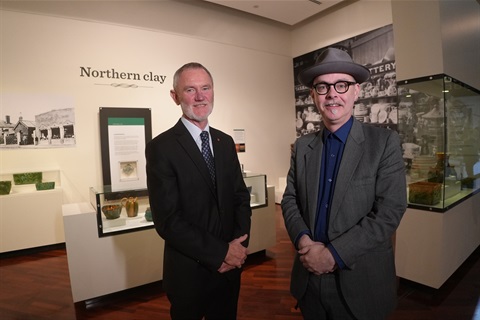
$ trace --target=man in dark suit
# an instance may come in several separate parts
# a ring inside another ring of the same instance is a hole
[[[311,89],[310,93],[322,117],[323,127],[320,131],[300,137],[294,144],[286,187],[281,205],[287,231],[298,252],[294,262],[291,281],[291,292],[296,299],[305,319],[336,319],[384,320],[396,305],[396,281],[392,237],[407,207],[405,172],[399,137],[396,132],[360,123],[352,116],[354,103],[358,96],[361,83],[369,79],[369,70],[353,61],[346,51],[328,47],[318,58],[315,65],[304,70],[299,75],[299,82]]]
[[[176,104],[181,106],[183,115],[174,127],[160,134],[146,145],[147,173],[147,182],[154,225],[159,235],[165,240],[164,259],[163,285],[171,305],[170,312],[172,319],[236,319],[237,307],[242,266],[246,258],[251,219],[250,195],[244,182],[233,140],[230,136],[209,126],[208,117],[212,111],[214,102],[213,81],[211,74],[205,67],[197,63],[188,63],[180,68],[174,75],[173,88],[170,93]],[[205,134],[205,140],[200,139]]]

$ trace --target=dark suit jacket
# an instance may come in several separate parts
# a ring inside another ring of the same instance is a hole
[[[167,293],[186,293],[193,288],[202,289],[210,274],[216,272],[221,265],[228,251],[228,242],[245,234],[249,234],[251,213],[250,202],[250,195],[245,185],[239,163],[233,139],[220,131],[210,127],[213,146],[216,172],[217,188],[213,186],[206,164],[196,143],[182,122],[178,121],[175,126],[159,135],[147,144],[146,149],[148,191],[154,224],[159,235],[165,240],[163,285]],[[239,277],[241,270],[237,269],[225,273],[230,277]],[[248,239],[243,245],[248,246]]]
[[[348,268],[335,272],[341,289],[348,305],[357,318],[366,320],[383,319],[393,310],[396,304],[396,284],[394,258],[391,239],[406,209],[406,178],[399,137],[396,132],[362,124],[355,120],[348,137],[336,181],[331,207],[328,225],[328,234],[330,241]],[[282,203],[282,209],[287,230],[292,241],[296,239],[300,232],[309,229],[313,235],[317,206],[320,171],[323,144],[322,131],[298,138],[292,151],[291,165],[287,179],[287,184]],[[302,265],[297,256],[292,270],[291,289],[292,293],[298,300],[302,298],[307,287],[309,273]]]

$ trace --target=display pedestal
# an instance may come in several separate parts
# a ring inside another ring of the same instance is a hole
[[[67,254],[73,300],[77,302],[83,301],[150,283],[162,280],[164,242],[154,229],[137,230],[133,232],[113,235],[108,237],[99,237],[97,230],[97,214],[95,209],[90,203],[63,204],[63,213]],[[249,249],[249,253],[254,253],[275,245],[276,241],[275,212],[275,202],[270,200],[267,206],[252,209],[252,223]],[[268,199],[273,199],[275,190],[274,186],[268,186]]]
[[[395,252],[397,276],[431,287],[438,289],[458,268],[480,244],[480,193],[478,193],[443,213],[408,208],[402,220],[396,233],[396,247]]]
[[[33,190],[19,193],[14,193],[0,196],[0,252],[7,252],[38,247],[61,243],[65,242],[62,218],[63,189],[59,188],[50,190],[36,191],[33,185]]]
[[[276,243],[276,235],[275,212],[275,204],[273,200],[275,196],[275,186],[267,186],[268,202],[268,206],[256,208],[252,209],[250,237],[248,252],[250,254],[266,249],[275,245]]]
[[[74,302],[86,300],[161,280],[163,271],[163,259],[164,241],[158,235],[155,229],[141,230],[136,232],[121,234],[109,237],[98,238],[97,227],[96,211],[89,203],[63,204],[63,212],[65,228],[65,238],[72,293]]]

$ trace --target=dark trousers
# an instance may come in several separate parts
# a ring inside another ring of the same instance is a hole
[[[171,304],[170,313],[172,320],[235,320],[237,317],[237,309],[240,287],[240,276],[233,280],[221,274],[215,274],[205,287],[195,292],[186,292],[185,294],[177,295],[167,294],[169,300]]]
[[[355,320],[355,318],[349,309],[341,293],[340,287],[337,283],[335,273],[331,273],[318,276],[310,275],[307,291],[303,298],[298,302],[300,309],[305,320]]]

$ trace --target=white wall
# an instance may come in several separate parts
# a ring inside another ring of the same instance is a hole
[[[404,80],[444,73],[452,77],[464,82],[473,87],[480,88],[480,79],[478,75],[480,71],[480,6],[477,0],[448,0],[426,1],[402,1],[396,0],[392,1],[397,70],[397,80]]]
[[[245,129],[247,152],[238,155],[246,170],[267,174],[269,184],[276,184],[279,176],[285,176],[289,163],[289,145],[293,140],[295,132],[294,125],[292,63],[291,57],[260,50],[165,32],[130,27],[113,24],[7,10],[1,10],[1,35],[0,94],[63,96],[71,98],[75,112],[76,148],[4,150],[0,151],[1,172],[21,172],[54,168],[62,169],[62,181],[66,194],[66,202],[89,201],[88,192],[90,186],[96,187],[102,184],[98,115],[98,108],[104,106],[151,107],[154,136],[174,125],[182,113],[169,96],[172,75],[179,66],[190,61],[199,61],[209,68],[213,74],[215,83],[215,108],[210,120],[211,125],[231,134],[234,129]],[[115,69],[119,71],[143,73],[151,72],[168,77],[165,84],[142,82],[136,84],[152,88],[119,88],[95,85],[99,82],[108,83],[113,81],[80,77],[80,66],[88,66],[98,70]],[[18,119],[18,115],[11,114],[13,123]],[[263,33],[264,38],[270,34],[268,30]],[[51,106],[57,108],[72,106]]]
[[[382,0],[378,1],[363,0],[352,3],[341,9],[333,12],[327,11],[327,14],[305,24],[297,26],[292,32],[292,56],[296,57],[301,55],[327,46],[352,37],[378,28],[387,25],[392,24],[392,15],[391,2]]]
[[[392,23],[392,2],[367,0],[351,1],[303,23],[293,29],[252,16],[210,5],[201,1],[77,1],[63,0],[59,1],[1,1],[0,9],[0,93],[63,95],[72,100],[75,108],[77,145],[74,149],[0,150],[0,172],[21,172],[31,170],[58,168],[63,171],[62,182],[66,189],[66,202],[88,201],[88,187],[102,185],[98,119],[98,108],[102,106],[131,106],[152,107],[153,136],[165,130],[175,123],[181,113],[168,96],[172,74],[183,63],[194,60],[204,63],[212,72],[215,78],[216,102],[210,124],[228,133],[236,129],[246,129],[247,152],[238,155],[246,170],[267,173],[269,184],[278,185],[278,178],[286,175],[288,169],[290,144],[295,138],[293,76],[292,58],[339,41]],[[143,73],[151,71],[168,77],[165,85],[156,84],[153,88],[124,89],[94,85],[94,80],[79,77],[81,65],[99,69],[115,68],[122,71]],[[444,27],[444,34],[453,35],[461,31],[461,27]],[[450,47],[446,55],[450,59],[459,53]],[[458,15],[450,13],[449,21]],[[18,117],[11,115],[14,122]]]

